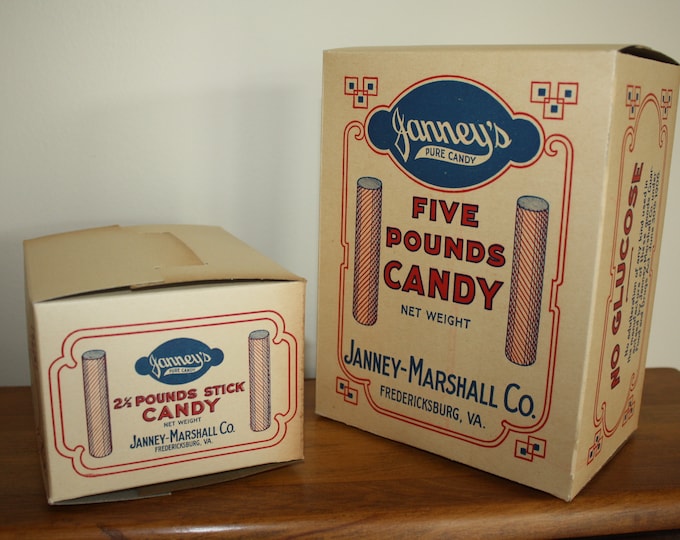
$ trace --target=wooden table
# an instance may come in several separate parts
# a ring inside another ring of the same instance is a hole
[[[29,387],[0,387],[0,517],[0,537],[43,538],[132,538],[175,537],[192,533],[202,538],[235,536],[417,538],[431,536],[464,537],[571,537],[680,529],[680,371],[665,369],[648,369],[639,430],[617,455],[571,503],[418,450],[316,416],[312,410],[315,398],[314,381],[306,381],[306,462],[224,483],[176,492],[170,496],[104,504],[50,507],[44,496],[34,435]]]

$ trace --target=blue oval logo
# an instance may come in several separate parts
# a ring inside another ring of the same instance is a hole
[[[538,123],[530,116],[513,113],[500,98],[481,85],[465,79],[446,77],[426,80],[410,88],[389,106],[374,108],[367,120],[367,140],[377,152],[388,154],[401,169],[415,179],[438,188],[453,189],[466,189],[494,180],[510,166],[525,166],[538,156],[543,144],[543,133]]]
[[[202,342],[194,339],[186,338],[178,338],[166,342],[157,347],[149,356],[140,358],[135,362],[135,371],[140,375],[144,376],[149,375],[154,379],[164,384],[175,385],[189,383],[201,377],[212,367],[221,364],[224,358],[224,352],[218,348],[212,349]]]

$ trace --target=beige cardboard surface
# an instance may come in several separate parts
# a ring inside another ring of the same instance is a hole
[[[294,275],[219,227],[183,225],[157,225],[151,226],[122,227],[112,226],[54,235],[26,241],[27,281],[30,285],[32,298],[37,301],[123,287],[141,287],[185,282],[238,279],[295,279]]]
[[[439,47],[339,49],[325,52],[321,205],[317,393],[317,411],[323,415],[419,447],[570,500],[630,436],[637,424],[677,106],[679,69],[672,61],[649,49],[613,46],[527,47]]]
[[[109,227],[30,240],[25,245],[32,381],[48,501],[54,504],[147,496],[173,487],[213,482],[303,458],[302,418],[304,366],[304,280],[284,270],[219,228],[195,226],[160,226],[127,228]],[[167,286],[139,288],[150,284]]]

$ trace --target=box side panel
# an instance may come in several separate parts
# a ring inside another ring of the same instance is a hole
[[[625,55],[620,56],[613,88],[611,133],[610,137],[605,222],[597,293],[593,299],[595,313],[583,405],[583,418],[575,460],[575,474],[579,490],[626,440],[638,425],[647,349],[654,297],[677,109],[678,78],[680,70],[677,66]]]
[[[30,367],[32,403],[36,437],[36,442],[40,458],[41,470],[45,488],[49,499],[52,483],[48,474],[48,456],[46,450],[45,439],[53,436],[49,420],[51,416],[48,406],[49,400],[45,398],[44,385],[40,373],[39,363],[40,353],[40,345],[38,341],[39,315],[39,306],[34,305],[27,300],[26,305],[27,334],[28,342],[28,351]]]

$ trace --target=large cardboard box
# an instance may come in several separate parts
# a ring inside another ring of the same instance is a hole
[[[38,238],[25,242],[25,274],[33,390],[48,501],[52,503],[95,501],[147,496],[239,476],[303,458],[303,322],[305,282],[219,228],[204,226],[112,226]]]
[[[646,48],[609,46],[543,47],[497,47],[352,48],[324,52],[317,392],[317,410],[320,414],[444,456],[570,500],[633,433],[638,422],[673,139],[680,70],[674,61]]]

